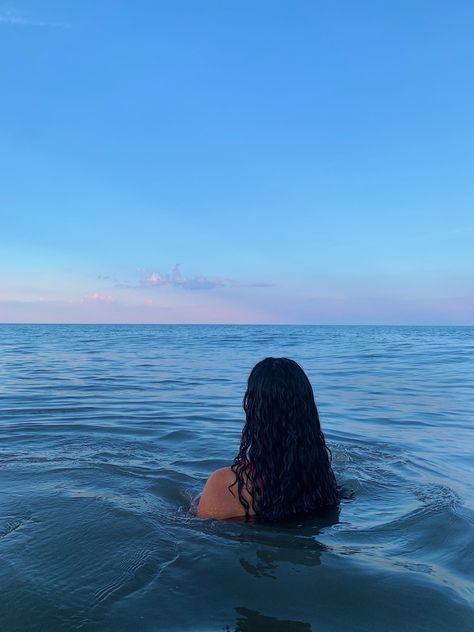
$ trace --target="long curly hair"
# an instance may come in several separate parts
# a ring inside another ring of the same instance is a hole
[[[331,453],[325,442],[311,385],[302,368],[293,359],[269,357],[259,362],[250,373],[247,389],[243,400],[246,422],[242,432],[240,448],[231,468],[237,478],[229,487],[230,491],[237,486],[238,497],[248,519],[251,509],[257,516],[274,521],[282,520],[292,515],[314,513],[322,509],[338,507],[340,494],[331,465]]]

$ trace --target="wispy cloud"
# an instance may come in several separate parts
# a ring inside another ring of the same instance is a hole
[[[151,272],[142,283],[145,287],[152,287],[169,286],[180,287],[187,290],[208,290],[229,285],[236,285],[231,280],[219,278],[210,278],[202,275],[190,277],[183,276],[178,263],[170,273]]]
[[[0,24],[4,24],[12,26],[28,26],[52,28],[67,28],[70,26],[64,23],[39,20],[23,15],[18,14],[15,10],[7,8],[0,8]]]
[[[168,286],[179,287],[188,290],[210,290],[221,287],[271,287],[272,284],[260,282],[245,284],[235,280],[221,277],[209,277],[201,275],[195,276],[184,276],[181,272],[179,264],[176,264],[172,271],[169,273],[151,272],[141,283],[141,287],[157,287]]]

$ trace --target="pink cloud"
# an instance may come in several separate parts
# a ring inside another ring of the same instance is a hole
[[[247,287],[254,288],[265,288],[274,287],[274,283],[262,282],[243,282],[225,277],[200,275],[188,276],[183,275],[180,269],[180,265],[176,264],[170,272],[163,273],[158,271],[146,272],[142,269],[139,271],[147,275],[138,282],[120,282],[112,277],[99,277],[105,280],[115,280],[115,288],[122,289],[144,289],[159,288],[167,286],[178,288],[189,291],[203,291],[213,290],[216,288],[243,288]]]
[[[153,287],[169,285],[176,287],[181,287],[190,290],[205,290],[217,287],[231,284],[231,281],[217,278],[210,278],[203,276],[186,277],[182,275],[179,264],[177,264],[170,273],[151,272],[144,282],[144,286]]]
[[[147,285],[154,286],[165,285],[171,282],[169,280],[169,275],[163,275],[157,272],[152,272],[147,278],[145,282]]]
[[[242,284],[241,282],[231,279],[219,277],[209,277],[202,275],[198,275],[190,277],[184,276],[181,272],[179,264],[176,264],[171,273],[151,272],[140,286],[149,287],[172,286],[182,288],[186,290],[211,290],[220,287],[241,287],[243,286],[264,288],[273,286],[270,283],[258,282],[247,284]]]

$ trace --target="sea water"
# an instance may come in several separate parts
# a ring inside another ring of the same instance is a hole
[[[474,438],[474,327],[185,326],[0,325],[0,630],[81,631],[307,631],[474,630]],[[338,482],[351,492],[338,513],[275,525],[199,520],[189,510],[211,471],[231,463],[237,451],[243,422],[241,403],[251,366],[266,356],[286,356],[299,361],[311,379]]]

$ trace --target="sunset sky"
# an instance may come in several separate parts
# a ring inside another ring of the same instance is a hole
[[[121,0],[16,0],[0,4],[0,322],[435,324],[474,324],[474,2],[453,0],[342,1]]]

